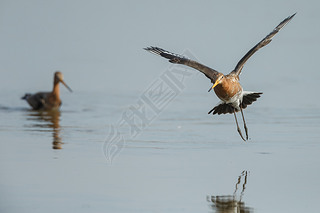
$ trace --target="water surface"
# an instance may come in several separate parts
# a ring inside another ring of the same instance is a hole
[[[219,212],[223,206],[237,206],[251,211],[264,212],[281,211],[298,212],[306,209],[315,210],[319,191],[319,139],[320,115],[318,111],[312,108],[294,109],[265,108],[257,103],[245,111],[249,130],[250,140],[244,143],[237,133],[232,115],[212,117],[206,114],[207,109],[200,105],[180,110],[190,102],[205,101],[206,95],[198,94],[183,94],[174,101],[148,126],[137,137],[127,138],[124,145],[110,163],[105,156],[104,141],[110,133],[110,125],[116,124],[121,118],[121,114],[140,99],[134,94],[122,98],[120,94],[97,93],[63,94],[65,102],[60,112],[49,113],[31,111],[25,103],[10,96],[1,96],[21,107],[1,106],[1,177],[2,198],[1,207],[3,212],[54,212],[58,211],[101,212],[181,212],[210,211]],[[79,99],[96,99],[95,102],[71,105]],[[109,96],[108,100],[98,99],[102,96]]]

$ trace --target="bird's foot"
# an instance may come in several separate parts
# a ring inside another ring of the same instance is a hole
[[[246,135],[246,140],[248,140],[248,130],[247,126],[244,126]]]
[[[243,140],[244,141],[246,141],[242,134],[241,130],[239,129],[241,128],[237,128],[237,130],[239,134]],[[248,136],[247,135],[247,137],[248,137]]]

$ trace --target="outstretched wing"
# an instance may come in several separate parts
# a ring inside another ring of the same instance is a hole
[[[256,45],[246,53],[246,54],[238,63],[235,68],[231,73],[238,75],[240,74],[243,67],[247,60],[257,51],[261,48],[265,46],[271,42],[273,37],[280,31],[280,29],[284,27],[296,14],[296,13],[292,15],[283,20],[276,28],[263,39]]]
[[[214,83],[216,79],[219,72],[200,63],[187,58],[183,56],[172,53],[160,48],[150,46],[152,47],[143,48],[146,50],[157,55],[159,55],[165,58],[169,59],[169,62],[179,64],[183,64],[187,66],[191,67],[200,71]]]

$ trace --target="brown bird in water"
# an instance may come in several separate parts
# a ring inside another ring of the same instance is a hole
[[[218,114],[224,114],[229,113],[234,114],[235,120],[237,126],[237,130],[241,137],[244,141],[248,139],[248,131],[244,117],[243,111],[247,106],[251,104],[259,98],[262,93],[260,92],[253,92],[243,91],[243,89],[239,82],[239,76],[243,67],[246,62],[256,51],[270,43],[272,39],[279,31],[283,27],[296,15],[294,14],[285,19],[270,33],[243,56],[236,66],[234,70],[227,75],[225,75],[215,70],[197,62],[189,59],[183,56],[172,53],[160,48],[156,47],[149,47],[144,49],[150,52],[161,56],[168,59],[170,63],[182,64],[193,68],[198,70],[211,80],[213,86],[209,89],[209,93],[213,88],[218,98],[222,101],[211,110],[207,113]],[[236,113],[240,111],[242,116],[245,131],[246,135],[246,139],[243,136],[238,124]]]
[[[24,94],[26,95],[21,98],[22,99],[26,100],[31,107],[35,110],[57,110],[61,106],[60,91],[59,85],[60,81],[71,93],[73,91],[68,86],[63,80],[63,75],[61,72],[57,71],[54,75],[54,83],[52,92],[39,92],[35,94],[28,94],[30,93]]]

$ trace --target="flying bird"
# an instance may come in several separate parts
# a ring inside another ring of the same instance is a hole
[[[24,95],[21,99],[22,99],[26,100],[31,107],[35,110],[58,110],[62,103],[60,97],[60,90],[59,85],[60,81],[70,92],[72,92],[71,88],[65,83],[63,79],[63,75],[61,72],[57,71],[54,75],[54,81],[53,88],[52,92],[40,92],[33,94],[28,93]]]
[[[229,113],[234,115],[238,133],[244,141],[248,140],[248,130],[243,113],[243,109],[250,105],[255,101],[261,96],[262,92],[255,92],[243,91],[243,89],[239,82],[239,76],[242,70],[244,65],[249,58],[257,51],[271,42],[273,37],[294,17],[296,13],[285,19],[270,33],[251,49],[243,56],[237,64],[233,71],[226,75],[221,73],[216,70],[206,66],[196,61],[187,58],[181,55],[175,54],[158,47],[153,47],[153,46],[145,48],[144,49],[150,52],[163,57],[170,60],[168,61],[175,64],[182,64],[193,68],[203,73],[206,77],[210,79],[213,85],[208,92],[209,92],[213,89],[218,97],[221,101],[212,109],[207,114],[225,114]],[[242,133],[237,120],[236,113],[240,111],[242,116],[244,128],[246,135],[245,139]]]

